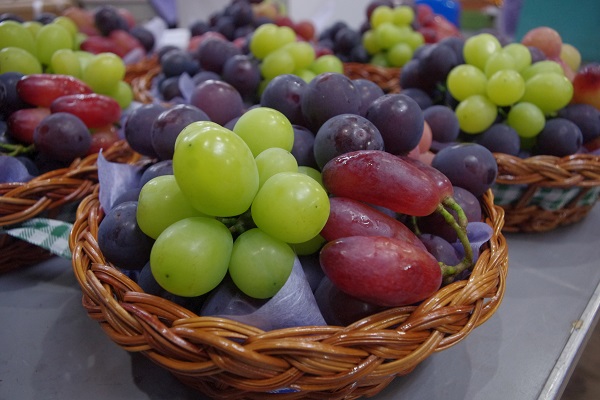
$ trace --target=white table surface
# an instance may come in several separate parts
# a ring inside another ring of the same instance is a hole
[[[457,400],[554,399],[559,397],[598,317],[600,270],[600,207],[596,206],[584,220],[574,225],[545,233],[529,234],[507,234],[510,264],[505,298],[497,313],[460,343],[449,349],[432,355],[407,376],[397,378],[374,399],[394,399],[428,400],[433,399]],[[86,313],[81,305],[81,292],[72,273],[69,260],[56,258],[37,265],[0,275],[0,400],[57,399],[115,400],[124,399],[208,399],[179,383],[165,370],[155,365],[141,355],[128,353],[117,346]]]

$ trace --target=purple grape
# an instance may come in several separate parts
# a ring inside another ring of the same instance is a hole
[[[221,75],[211,71],[199,71],[199,72],[194,75],[193,75],[192,79],[194,83],[196,86],[203,82],[207,80],[222,80],[222,79]]]
[[[181,49],[173,49],[163,55],[160,60],[161,71],[166,78],[170,77],[179,76],[184,73],[186,73],[191,76],[195,75],[199,70],[199,65],[192,55],[186,51]]]
[[[432,135],[432,139],[441,142],[450,142],[454,141],[458,138],[460,131],[459,123],[455,113],[451,108],[440,105],[433,105],[423,111],[424,118],[431,129]]]
[[[25,108],[32,107],[23,101],[19,95],[16,88],[17,83],[24,75],[18,72],[5,72],[0,75],[0,117],[6,118],[15,111]]]
[[[207,21],[201,20],[194,20],[188,27],[189,30],[192,37],[197,36],[199,36],[209,31],[210,31],[210,26]]]
[[[347,55],[361,42],[361,34],[356,30],[348,26],[345,26],[338,30],[333,38],[333,51],[338,54],[342,54]]]
[[[432,166],[446,175],[452,184],[464,188],[479,197],[493,185],[496,179],[498,172],[498,165],[492,153],[487,149],[481,145],[474,143],[460,143],[445,148],[439,151],[434,157],[432,161]]]
[[[119,204],[129,201],[138,201],[139,197],[139,194],[141,190],[141,187],[137,187],[135,188],[131,188],[124,191],[115,199],[112,205],[112,207],[114,207]]]
[[[543,61],[547,59],[546,55],[537,47],[533,46],[528,46],[528,48],[530,52],[532,60],[531,63],[533,64],[539,61]]]
[[[183,96],[179,86],[179,76],[169,76],[171,77],[166,77],[159,82],[158,87],[162,100],[169,101],[175,98],[182,98]]]
[[[267,84],[262,93],[260,100],[261,106],[276,109],[286,116],[292,124],[305,126],[305,121],[301,106],[301,97],[307,85],[305,81],[296,75],[290,74],[282,74],[274,78]]]
[[[136,25],[130,29],[129,33],[138,40],[148,54],[150,52],[154,49],[156,43],[156,39],[151,31],[145,27],[141,25]]]
[[[382,88],[372,81],[365,79],[359,78],[361,79],[355,79],[352,81],[356,88],[358,89],[361,102],[358,115],[365,116],[368,108],[372,103],[374,101],[385,94]]]
[[[425,110],[433,105],[433,101],[431,97],[428,93],[421,89],[417,88],[402,88],[400,93],[408,96],[415,100],[422,110]]]
[[[253,9],[250,3],[246,1],[236,1],[227,6],[224,12],[231,17],[233,22],[236,27],[241,27],[251,25],[254,21],[254,14]]]
[[[560,157],[574,154],[580,149],[583,142],[583,136],[579,127],[573,122],[565,118],[558,117],[547,120],[545,126],[536,138],[536,143],[534,147],[534,152],[538,154],[550,155]]]
[[[520,150],[521,144],[520,138],[516,130],[508,125],[501,123],[496,123],[474,138],[474,142],[479,144],[485,147],[492,152],[502,153],[511,155],[518,156]]]
[[[132,149],[142,155],[154,158],[158,156],[152,145],[152,138],[151,133],[152,125],[161,113],[168,108],[158,103],[150,103],[148,104],[143,104],[138,107],[133,109],[127,116],[125,120],[123,132],[126,140]]]
[[[111,5],[103,5],[94,10],[94,22],[96,27],[100,32],[104,36],[108,36],[112,31],[117,30],[123,30],[128,31],[128,25],[124,18],[122,17],[117,8]]]
[[[354,114],[341,114],[328,119],[316,133],[313,147],[315,159],[319,169],[322,169],[327,162],[339,155],[353,151],[360,150],[384,150],[384,142],[381,134],[374,124],[362,116]]]
[[[144,186],[147,182],[156,177],[166,175],[173,175],[173,170],[172,159],[158,161],[151,165],[144,170],[140,178],[139,185],[140,188]]]
[[[421,75],[421,68],[419,59],[413,57],[413,59],[409,60],[402,68],[399,84],[402,89],[413,88],[417,88],[429,93],[432,88],[426,86],[423,79]]]
[[[600,137],[600,110],[589,104],[570,104],[557,112],[557,116],[560,117],[565,118],[576,124],[580,128],[583,138],[583,143],[586,143],[599,137]]]
[[[90,132],[82,120],[73,114],[62,112],[57,112],[49,115],[43,119],[35,129],[33,139],[37,150],[57,160],[65,162],[70,162],[79,157],[85,156],[90,148],[91,144],[91,136]]]
[[[353,84],[351,79],[340,73],[327,72],[318,75],[311,80],[303,91],[300,100],[302,112],[306,120],[308,128],[316,132],[327,120],[336,115],[345,114],[359,114],[361,100],[357,89]]]
[[[424,125],[424,121],[423,112],[417,103],[409,96],[402,94],[387,94],[375,100],[368,109],[365,117],[372,122],[382,135],[384,142],[385,150],[390,153],[398,155],[405,154],[416,147],[422,136]]]
[[[429,234],[423,234],[418,236],[419,238],[426,248],[428,252],[434,256],[438,262],[441,262],[447,265],[454,265],[459,264],[460,260],[456,251],[454,247],[445,239],[441,237],[435,235]]]
[[[241,54],[241,50],[238,48],[230,41],[217,38],[208,38],[201,43],[196,50],[195,57],[199,63],[203,70],[211,71],[216,73],[221,74],[226,61],[233,56]]]
[[[250,56],[241,54],[239,55],[235,55],[227,60],[223,65],[222,76],[223,80],[233,86],[240,94],[245,99],[250,99],[254,101],[258,91],[258,87],[261,81],[261,75],[258,62]]]
[[[458,58],[453,48],[449,46],[438,44],[434,44],[423,46],[423,51],[419,57],[419,61],[421,81],[425,83],[425,88],[432,88],[441,82],[445,82],[448,74],[458,63]]]
[[[154,240],[143,233],[137,224],[136,216],[137,208],[137,202],[133,201],[126,201],[112,208],[107,214],[101,222],[98,229],[98,245],[105,258],[110,262],[123,269],[136,270],[142,269],[149,260],[151,250]]]
[[[294,141],[291,153],[295,158],[299,166],[308,166],[316,169],[318,168],[314,154],[314,150],[315,134],[304,127],[299,125],[293,125],[294,133]]]
[[[21,182],[28,182],[32,177],[25,164],[15,157],[11,156],[5,155],[0,154],[0,183]]]
[[[207,114],[210,120],[222,126],[234,118],[241,116],[244,111],[244,103],[241,95],[233,86],[226,82],[215,80],[207,80],[196,86],[191,95],[190,100],[190,104],[199,108]]]
[[[441,39],[438,44],[447,46],[451,48],[454,52],[457,58],[457,64],[465,64],[463,52],[464,44],[466,39],[463,37],[451,36]]]
[[[174,151],[175,142],[180,132],[192,122],[203,121],[209,121],[210,119],[206,112],[191,104],[179,104],[164,111],[157,117],[152,125],[151,134],[152,145],[159,159],[164,160],[172,159]]]

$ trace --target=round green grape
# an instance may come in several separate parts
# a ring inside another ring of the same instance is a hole
[[[537,106],[547,115],[564,107],[571,101],[574,90],[571,82],[565,75],[549,72],[543,72],[531,77],[525,83],[525,91],[522,98],[523,101],[532,103]]]
[[[278,49],[266,55],[260,64],[260,70],[263,77],[270,80],[280,75],[291,74],[296,68],[294,59],[290,53],[283,49]]]
[[[401,67],[405,65],[409,61],[412,59],[413,53],[411,46],[406,43],[397,43],[388,50],[387,55],[387,59],[389,64],[394,67]]]
[[[298,172],[306,175],[312,178],[316,181],[322,186],[324,187],[324,186],[321,173],[318,169],[312,167],[306,166],[298,166]]]
[[[51,24],[44,25],[38,32],[36,36],[36,50],[39,61],[44,65],[49,65],[54,52],[60,49],[73,49],[73,38],[69,31],[66,28],[59,24],[49,23]]]
[[[401,42],[402,37],[402,33],[400,29],[395,25],[391,22],[385,22],[374,28],[375,36],[379,46],[382,50],[386,50],[391,48],[396,44]]]
[[[393,8],[386,6],[382,5],[375,8],[371,14],[369,22],[371,27],[376,28],[384,23],[392,23],[394,18]]]
[[[21,48],[15,47],[7,47],[0,50],[0,73],[11,72],[18,72],[25,75],[42,73],[43,69],[42,66],[36,57],[29,52]]]
[[[34,50],[35,48],[35,38],[37,34],[43,25],[41,22],[35,21],[26,21],[21,24],[21,25],[27,29],[31,34],[34,40],[32,42]]]
[[[120,57],[113,53],[106,52],[97,54],[88,60],[82,72],[82,80],[90,86],[94,92],[102,94],[107,94],[116,90],[119,82],[123,80],[125,76],[126,68],[124,62]]]
[[[302,256],[311,255],[317,253],[323,246],[326,242],[325,238],[319,234],[313,238],[305,242],[300,243],[290,244],[290,245],[296,254]]]
[[[150,263],[152,274],[159,285],[169,292],[179,296],[194,297],[207,293],[219,285],[227,273],[233,246],[233,238],[228,228],[222,223],[213,218],[201,217],[193,217],[178,221],[166,228],[159,236],[154,243],[150,255]]]
[[[239,235],[234,242],[229,267],[229,274],[233,282],[242,292],[251,297],[261,299],[272,298],[284,285],[290,276],[295,260],[295,254],[291,247],[286,243],[269,235],[257,228],[253,228]]]
[[[463,48],[463,55],[466,63],[475,66],[483,71],[486,63],[490,56],[502,49],[502,45],[496,37],[489,33],[480,33],[466,39]]]
[[[411,32],[410,32],[406,39],[406,43],[410,45],[413,50],[413,52],[418,48],[425,44],[425,39],[423,35],[423,34],[417,31],[413,31]]]
[[[559,63],[551,60],[542,60],[530,65],[520,72],[521,73],[525,81],[539,74],[548,72],[555,73],[560,75],[564,75],[564,71]]]
[[[307,42],[303,41],[298,41],[284,45],[282,49],[290,54],[294,62],[295,68],[297,70],[301,70],[309,68],[316,58],[316,54],[313,46]]]
[[[55,17],[52,23],[55,24],[61,25],[63,27],[69,32],[74,40],[79,31],[79,29],[75,23],[71,18],[64,16],[60,15],[56,17]]]
[[[261,187],[267,179],[279,172],[298,172],[298,166],[297,161],[295,158],[289,151],[276,147],[266,149],[259,154],[258,154],[255,159],[259,174],[259,187]]]
[[[284,26],[279,27],[273,23],[267,23],[261,25],[255,29],[250,40],[249,49],[254,56],[259,59],[264,59],[267,55],[289,43],[295,42],[296,38],[295,32],[291,28]]]
[[[415,16],[415,13],[412,7],[403,5],[393,8],[392,13],[392,20],[395,25],[400,26],[410,26],[414,20]]]
[[[27,27],[17,21],[9,20],[0,21],[0,49],[11,47],[19,48],[24,50],[35,56],[37,55],[37,51],[36,47],[35,38]]]
[[[138,200],[137,215],[137,221],[138,225],[143,232],[151,238],[155,239],[169,226],[178,221],[189,217],[206,216],[192,206],[187,200],[179,188],[173,175],[162,175],[154,178],[147,182],[141,189]]]
[[[511,107],[507,116],[507,122],[518,134],[522,138],[531,138],[536,136],[541,132],[545,125],[546,119],[543,112],[535,104],[524,102],[519,102]]]
[[[77,78],[81,78],[81,65],[79,61],[79,57],[77,55],[73,50],[69,49],[60,49],[55,51],[50,60],[50,67],[54,73],[58,74],[69,75]]]
[[[294,71],[294,75],[298,76],[300,78],[305,82],[308,83],[313,79],[315,78],[316,74],[312,71],[309,69],[300,69],[302,70],[298,70]]]
[[[532,62],[532,58],[531,53],[527,47],[523,44],[514,42],[515,43],[510,43],[503,47],[502,50],[503,53],[507,53],[511,55],[514,62],[514,68],[519,72],[530,66]]]
[[[525,83],[521,75],[515,70],[506,69],[508,70],[501,70],[493,74],[488,80],[486,93],[489,99],[499,106],[506,106],[511,105],[519,101],[522,97],[525,91]]]
[[[268,148],[278,147],[291,152],[294,141],[294,130],[291,123],[284,114],[277,110],[267,107],[258,107],[247,111],[240,117],[232,129],[239,137],[243,139],[250,149],[255,157]]]
[[[327,72],[342,73],[344,72],[344,67],[342,61],[336,56],[332,54],[325,54],[315,59],[309,68],[313,72],[317,75]]]
[[[180,132],[176,139],[173,158],[173,168],[176,181],[187,200],[197,209],[207,215],[222,217],[228,217],[240,215],[249,209],[258,190],[259,178],[257,167],[251,150],[241,137],[229,130],[211,121],[198,121],[190,124]]]
[[[486,63],[484,70],[485,75],[489,78],[497,72],[503,70],[516,70],[516,64],[514,58],[509,53],[500,51],[493,54],[489,57]]]
[[[498,108],[488,97],[481,95],[472,95],[459,103],[455,110],[456,116],[459,122],[460,129],[464,132],[470,134],[475,134],[483,132],[493,124],[497,117]]]
[[[472,65],[466,64],[460,64],[452,69],[449,73],[446,80],[447,86],[450,93],[456,100],[461,101],[473,95],[482,95],[486,94],[487,78],[482,70]]]
[[[375,31],[371,29],[364,32],[362,39],[362,44],[368,54],[373,55],[378,53],[382,50],[378,42],[377,37]]]
[[[259,190],[252,204],[251,211],[253,219],[257,227],[269,234],[287,243],[301,243],[309,240],[320,233],[329,216],[330,205],[327,193],[319,183],[307,175],[297,172],[281,172],[268,179]]]
[[[131,86],[128,82],[124,81],[118,81],[116,88],[112,91],[106,94],[107,95],[117,101],[117,102],[122,109],[126,109],[132,103],[134,99],[134,95],[133,90]]]

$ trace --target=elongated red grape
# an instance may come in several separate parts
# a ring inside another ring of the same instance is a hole
[[[452,186],[438,181],[442,175],[425,164],[421,165],[380,150],[359,150],[338,156],[327,163],[322,170],[323,183],[328,192],[336,196],[342,196],[384,207],[399,213],[417,216],[423,216],[431,214],[444,199],[452,195]]]
[[[24,76],[17,82],[16,86],[17,92],[23,101],[29,104],[42,107],[49,107],[54,100],[61,96],[73,94],[78,94],[93,93],[93,90],[83,81],[72,76],[59,74],[30,74]]]
[[[321,232],[321,235],[328,241],[350,236],[379,236],[392,237],[404,240],[420,248],[426,249],[422,242],[408,227],[398,220],[362,202],[343,197],[332,197],[330,200],[330,214],[327,222]]]
[[[32,144],[35,129],[44,118],[51,114],[50,109],[43,107],[36,107],[34,108],[25,108],[17,110],[10,115],[7,120],[7,129],[12,138],[13,138],[24,144]]]
[[[372,304],[392,307],[412,304],[424,300],[438,290],[442,281],[441,269],[436,259],[429,253],[403,240],[394,238],[374,236],[353,236],[335,240],[327,243],[320,252],[320,260],[322,268],[329,279],[341,290],[349,295]]]
[[[117,101],[110,97],[105,95],[92,93],[86,94],[75,94],[62,96],[54,100],[50,107],[51,112],[67,112],[77,116],[83,121],[88,128],[99,128],[110,124],[119,122],[122,110]]]

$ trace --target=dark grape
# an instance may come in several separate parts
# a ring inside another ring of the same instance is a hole
[[[159,159],[165,160],[172,159],[176,140],[180,132],[188,125],[193,122],[210,120],[209,116],[202,110],[195,106],[190,104],[179,104],[161,112],[152,124],[151,135],[152,145]]]
[[[233,86],[226,82],[217,80],[207,80],[196,86],[193,91],[190,98],[190,104],[199,108],[207,114],[211,121],[221,125],[225,124],[234,118],[240,116],[244,110],[244,104],[242,96]]]
[[[24,164],[27,169],[27,170],[31,176],[36,176],[40,174],[39,168],[38,167],[33,160],[33,159],[27,156],[17,156],[14,158],[16,158]]]
[[[169,51],[162,56],[160,60],[161,70],[164,76],[167,77],[179,76],[184,73],[186,73],[191,76],[195,75],[200,69],[198,62],[194,59],[192,55],[186,51],[181,49],[175,49]]]
[[[507,124],[500,123],[496,123],[482,133],[478,135],[474,138],[474,142],[479,144],[485,147],[492,152],[502,153],[511,155],[518,156],[520,150],[521,144],[520,138],[515,130]]]
[[[443,263],[447,265],[457,265],[460,261],[457,253],[454,247],[446,240],[438,236],[426,233],[419,236],[419,238],[425,246],[428,252],[434,256],[436,260]]]
[[[142,174],[140,178],[139,187],[143,187],[147,182],[156,177],[160,176],[169,175],[173,175],[173,169],[172,160],[162,160],[155,163],[146,168]]]
[[[465,64],[464,58],[463,51],[465,41],[464,37],[453,36],[449,36],[440,40],[438,43],[449,47],[453,50],[457,58],[456,60],[458,64]]]
[[[419,65],[421,69],[420,74],[421,80],[426,86],[426,88],[433,88],[439,83],[445,81],[448,74],[458,63],[458,59],[454,49],[452,47],[438,44],[434,44],[421,47],[424,49],[419,59]]]
[[[267,84],[262,93],[260,100],[261,106],[276,109],[286,116],[291,123],[297,125],[305,125],[305,121],[301,106],[301,96],[307,85],[306,82],[296,75],[290,74],[282,74],[274,78]]]
[[[133,201],[126,201],[112,208],[102,220],[98,229],[98,245],[105,258],[110,262],[123,269],[136,270],[142,269],[149,260],[151,250],[154,240],[143,233],[137,224],[136,214],[137,210],[137,202]]]
[[[119,30],[124,30],[128,31],[128,25],[124,18],[121,15],[116,7],[109,5],[102,5],[95,10],[94,15],[94,20],[96,28],[98,29],[103,36],[108,36],[112,31]]]
[[[231,42],[227,40],[211,37],[201,42],[196,51],[195,56],[196,59],[199,63],[203,70],[211,71],[216,73],[221,74],[226,61],[233,56],[241,54],[241,50],[238,48]]]
[[[188,27],[189,30],[192,37],[202,35],[207,32],[210,31],[210,26],[207,21],[201,20],[194,20]]]
[[[415,100],[422,110],[426,109],[433,105],[433,101],[431,97],[428,93],[421,89],[414,87],[416,88],[402,88],[400,93],[408,96]]]
[[[530,52],[532,60],[531,63],[535,63],[539,61],[543,61],[547,59],[546,55],[537,47],[533,46],[528,46],[528,48]]]
[[[30,105],[22,100],[17,91],[17,83],[24,75],[18,72],[6,72],[1,74],[0,75],[0,117],[6,118],[15,111],[21,109],[31,107]]]
[[[498,173],[498,166],[494,157],[490,151],[481,145],[474,143],[461,143],[444,148],[433,157],[432,166],[445,174],[453,185],[461,187],[471,192],[476,196],[480,196],[494,184]]]
[[[315,158],[313,147],[314,149],[315,136],[313,132],[302,126],[298,125],[293,125],[294,133],[294,143],[291,152],[294,156],[299,166],[306,166],[314,168],[318,168]]]
[[[362,116],[354,114],[340,114],[329,119],[320,127],[315,136],[314,146],[313,144],[315,160],[320,170],[325,164],[336,156],[353,151],[360,150],[384,150],[384,142],[381,134],[374,124]]]
[[[154,48],[156,43],[156,39],[151,31],[145,27],[140,25],[136,25],[130,29],[129,33],[138,40],[145,50],[147,52],[151,52]]]
[[[249,25],[253,24],[254,18],[254,13],[252,7],[250,3],[246,1],[237,1],[233,2],[227,7],[225,12],[231,17],[234,24],[237,27],[249,26]]]
[[[600,110],[589,104],[570,104],[557,112],[557,116],[560,117],[565,118],[576,124],[580,128],[583,138],[583,143],[586,143],[600,136]]]
[[[28,182],[32,177],[24,163],[15,157],[11,156],[5,155],[0,154],[0,183],[21,182]]]
[[[232,85],[240,94],[244,98],[253,100],[257,93],[259,85],[261,81],[261,74],[258,64],[251,56],[239,54],[231,57],[224,63],[222,71],[222,79]]]
[[[302,112],[307,123],[307,127],[313,131],[317,131],[325,121],[334,116],[347,113],[354,114],[359,114],[361,100],[357,89],[353,84],[351,79],[342,74],[338,73],[327,72],[318,75],[311,80],[303,91],[300,100]]]
[[[157,155],[152,145],[152,138],[151,133],[152,125],[156,119],[167,107],[157,103],[144,104],[134,109],[126,116],[124,127],[124,136],[131,148],[135,151],[145,156],[156,159]]]
[[[396,155],[405,154],[416,147],[422,136],[424,125],[424,121],[423,112],[417,103],[409,96],[402,94],[387,94],[375,100],[367,110],[366,117],[369,120],[377,127],[383,138],[386,151]]]
[[[427,88],[423,82],[420,71],[421,71],[419,59],[414,58],[410,60],[402,67],[402,72],[400,75],[400,79],[399,84],[402,89],[413,88],[418,88],[423,90],[428,93],[431,88]]]
[[[158,84],[158,89],[161,96],[162,100],[169,101],[175,98],[182,98],[183,95],[180,89],[179,80],[179,76],[172,76],[163,78]]]
[[[345,26],[338,30],[333,38],[333,51],[338,54],[348,55],[354,48],[360,44],[361,40],[361,34],[356,30],[347,26]]]
[[[432,139],[441,142],[451,142],[456,140],[460,132],[459,123],[455,113],[451,108],[441,105],[433,105],[427,108],[423,112],[424,118],[431,129],[432,135]]]
[[[117,197],[114,201],[112,205],[112,207],[114,207],[119,204],[129,201],[138,201],[141,188],[142,187],[137,187],[126,190]]]
[[[385,94],[382,88],[372,81],[367,79],[354,79],[353,82],[359,93],[361,104],[359,108],[359,115],[365,116],[368,108],[372,103],[374,101]]]
[[[536,143],[533,150],[538,154],[543,154],[561,157],[574,154],[580,149],[583,142],[583,136],[581,131],[577,125],[569,120],[564,118],[557,117],[547,120],[545,126],[536,138]]]
[[[36,128],[34,134],[34,143],[38,151],[60,161],[69,162],[86,155],[91,145],[91,135],[88,129],[81,119],[72,114],[64,112],[57,112],[45,117]]]
[[[214,80],[222,80],[221,75],[211,71],[199,71],[199,72],[195,74],[192,78],[193,81],[195,85],[196,86],[203,82],[207,80],[213,79]]]

